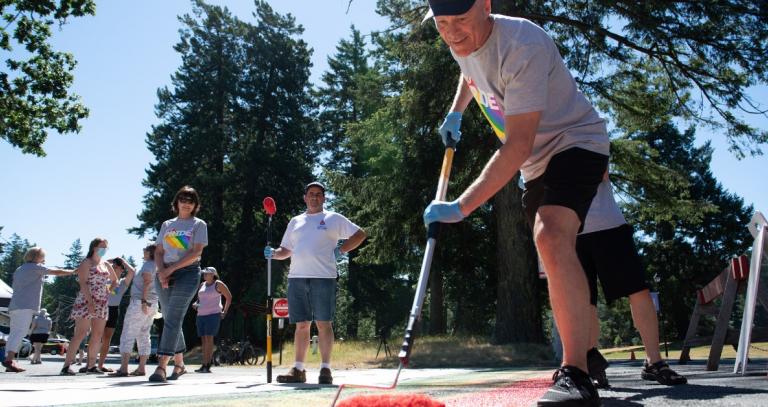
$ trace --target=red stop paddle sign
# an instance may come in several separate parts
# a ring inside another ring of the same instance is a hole
[[[288,302],[287,298],[276,298],[273,303],[273,318],[288,318],[289,314]]]
[[[276,212],[276,204],[273,198],[271,197],[265,197],[263,201],[263,206],[266,213],[270,216],[274,215]]]

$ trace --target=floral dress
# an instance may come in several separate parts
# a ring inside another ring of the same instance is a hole
[[[82,292],[79,292],[72,309],[70,319],[102,319],[106,320],[108,317],[108,300],[111,281],[109,271],[96,265],[90,268],[87,283],[91,293],[91,296],[94,302],[94,313],[90,314],[88,308],[87,303]]]

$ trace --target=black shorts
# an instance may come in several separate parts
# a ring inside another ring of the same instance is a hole
[[[597,305],[597,280],[599,279],[607,303],[649,288],[646,282],[644,269],[634,243],[632,229],[627,223],[615,228],[579,235],[577,239],[576,250],[582,266],[586,274],[590,288],[590,300],[592,305]]]
[[[109,306],[108,309],[108,319],[105,326],[107,328],[116,328],[116,327],[119,317],[120,312],[119,311],[119,306]]]
[[[533,228],[536,214],[540,206],[551,205],[562,206],[572,209],[577,215],[581,223],[579,231],[583,229],[583,224],[594,196],[607,168],[609,156],[593,152],[580,148],[571,148],[558,153],[552,156],[543,175],[526,183],[522,199],[523,207],[530,226]]]
[[[49,337],[49,334],[39,333],[35,334],[31,334],[30,337],[30,342],[34,344],[35,343],[46,343]]]

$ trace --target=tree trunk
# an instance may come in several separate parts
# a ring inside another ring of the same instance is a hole
[[[498,343],[533,342],[543,342],[541,307],[538,291],[539,284],[537,261],[530,228],[527,223],[521,204],[522,192],[517,186],[518,175],[493,198],[493,205],[497,226],[497,255],[498,278],[495,338]]]

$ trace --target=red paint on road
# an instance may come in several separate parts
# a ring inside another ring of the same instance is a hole
[[[552,383],[551,378],[536,378],[516,382],[512,385],[491,390],[463,395],[446,401],[446,407],[452,407],[470,406],[475,407],[527,407],[533,405],[548,389]]]
[[[357,396],[343,400],[336,405],[339,407],[447,407],[444,403],[432,399],[427,396],[419,394],[402,394],[400,395],[383,395]]]

